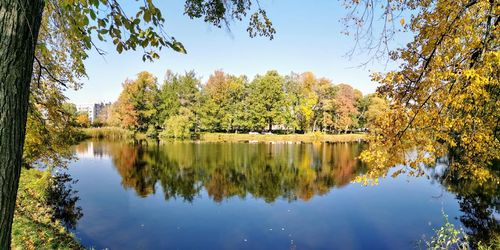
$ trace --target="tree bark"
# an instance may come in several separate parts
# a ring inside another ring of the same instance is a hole
[[[12,223],[21,167],[28,106],[30,81],[31,82],[35,48],[42,16],[44,0],[0,0],[0,249],[10,249]]]

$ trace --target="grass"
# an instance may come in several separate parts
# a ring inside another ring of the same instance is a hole
[[[365,134],[328,134],[318,133],[296,134],[247,134],[223,133],[202,133],[200,136],[200,140],[205,141],[229,141],[227,142],[236,141],[247,141],[270,142],[293,142],[298,143],[305,142],[303,143],[318,142],[346,142],[363,141],[365,138]]]
[[[49,171],[43,171],[35,169],[23,169],[20,180],[15,213],[12,231],[12,249],[84,249],[73,236],[58,220],[53,220],[54,211],[47,203],[47,191],[51,182],[51,175]]]
[[[116,127],[101,127],[99,128],[83,128],[82,131],[85,135],[86,137],[91,138],[100,139],[119,140],[126,139],[130,139],[134,138],[134,136],[133,132],[128,130]]]

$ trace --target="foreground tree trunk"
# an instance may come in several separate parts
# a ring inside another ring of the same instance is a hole
[[[31,81],[35,47],[42,16],[44,0],[0,0],[0,249],[10,249],[11,230],[21,166],[28,106],[29,89]]]

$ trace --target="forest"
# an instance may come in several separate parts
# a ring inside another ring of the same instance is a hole
[[[148,72],[139,72],[136,79],[128,79],[122,84],[123,88],[117,100],[91,124],[89,120],[85,118],[86,114],[78,114],[77,120],[80,126],[115,126],[139,133],[144,133],[150,137],[165,137],[186,138],[195,133],[206,132],[249,133],[247,132],[292,133],[323,132],[328,133],[349,133],[366,131],[370,124],[388,108],[387,101],[375,94],[364,95],[358,90],[347,84],[335,84],[329,79],[315,76],[311,71],[300,74],[293,73],[284,76],[275,71],[269,71],[262,75],[257,75],[251,80],[246,76],[235,76],[219,70],[210,75],[206,82],[202,83],[199,76],[193,71],[180,74],[167,71],[163,82],[160,86],[156,77]]]

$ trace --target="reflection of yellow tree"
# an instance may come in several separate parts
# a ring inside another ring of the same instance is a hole
[[[84,154],[88,153],[88,143],[84,142],[85,143],[81,143],[75,146],[74,149],[77,154]]]
[[[143,156],[143,151],[140,146],[136,146],[124,143],[112,142],[89,142],[80,144],[75,148],[76,152],[83,154],[89,153],[88,150],[93,150],[93,155],[111,155],[112,157],[114,166],[122,178],[122,185],[126,188],[133,188],[139,195],[144,197],[150,194],[154,193],[154,184],[157,180],[153,178],[151,165],[146,163]],[[89,147],[89,143],[91,143],[92,147]]]
[[[108,144],[108,151],[112,158],[118,172],[122,177],[122,182],[125,187],[134,188],[139,195],[144,196],[153,193],[155,184],[159,182],[167,199],[180,197],[191,202],[203,187],[214,201],[220,202],[226,198],[235,196],[244,197],[248,194],[263,199],[267,202],[272,202],[281,197],[289,201],[299,199],[307,201],[316,195],[324,194],[334,187],[345,185],[364,169],[359,161],[355,158],[361,150],[359,145],[353,144],[312,144],[292,145],[284,144],[202,143],[173,142],[159,147],[146,147],[118,144]]]
[[[144,197],[154,192],[154,184],[156,180],[152,174],[151,166],[142,161],[141,157],[142,151],[140,147],[135,147],[128,145],[123,145],[119,147],[112,147],[111,152],[113,156],[113,162],[117,170],[122,177],[122,185],[125,187],[134,188],[139,195]]]

